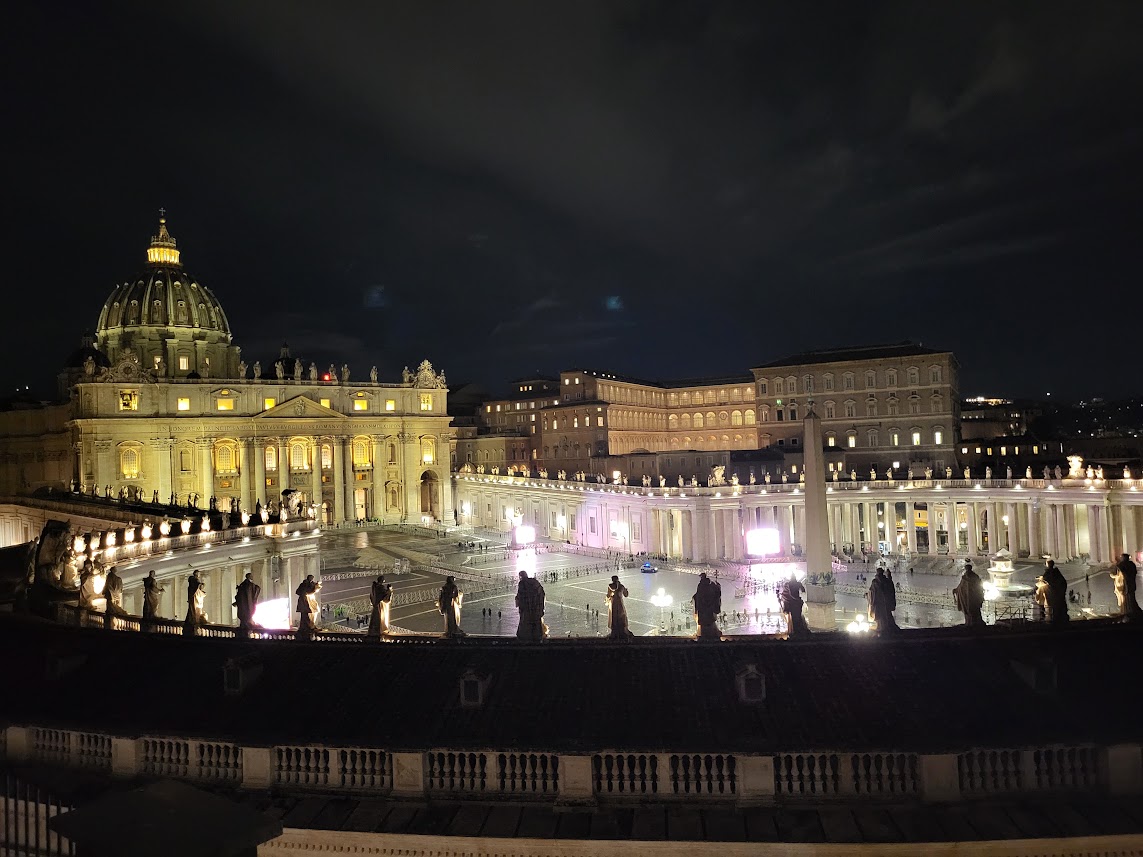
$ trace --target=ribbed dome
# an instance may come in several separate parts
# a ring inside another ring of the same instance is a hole
[[[167,231],[165,218],[160,218],[159,233],[152,238],[148,251],[148,266],[132,280],[115,288],[100,313],[97,331],[100,336],[113,332],[126,332],[130,329],[164,327],[218,332],[229,340],[230,330],[224,311],[212,292],[183,270],[175,241]]]

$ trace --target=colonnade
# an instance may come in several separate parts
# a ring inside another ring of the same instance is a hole
[[[1077,479],[1053,483],[949,486],[864,483],[827,489],[827,525],[833,550],[852,554],[887,551],[915,556],[974,557],[1006,550],[1016,556],[1051,556],[1063,561],[1085,556],[1094,562],[1110,562],[1125,552],[1133,554],[1143,548],[1143,495],[1133,484],[1096,487]],[[621,552],[648,553],[698,561],[741,560],[762,550],[773,556],[796,556],[807,541],[804,486],[744,486],[667,490],[524,478],[459,475],[455,481],[460,523],[508,530],[523,522],[548,537]],[[747,544],[750,531],[760,531],[757,542]]]

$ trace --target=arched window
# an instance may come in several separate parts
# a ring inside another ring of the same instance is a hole
[[[824,391],[833,391],[834,387],[834,377],[832,373],[826,373],[823,377],[823,387]]]
[[[755,411],[752,409],[747,409],[744,413],[744,421],[746,425],[755,425]]]
[[[431,465],[435,464],[435,444],[433,438],[426,438],[422,440],[421,449],[421,456],[422,464],[427,465]]]
[[[235,470],[234,449],[231,445],[221,445],[216,449],[217,467],[220,472],[231,472]]]
[[[277,467],[277,451],[275,446],[267,446],[264,450],[264,455],[265,469],[268,471],[276,471]]]
[[[369,446],[367,442],[363,440],[354,440],[352,446],[353,465],[356,467],[366,467],[370,465],[369,452]]]
[[[322,469],[332,469],[333,463],[332,446],[328,444],[323,444],[321,447],[321,463]]]
[[[898,374],[896,369],[888,369],[886,372],[886,386],[891,387],[896,387],[898,383]]]
[[[692,423],[694,428],[704,428],[704,419],[702,413],[696,413],[693,418],[693,422]]]
[[[844,415],[848,418],[854,418],[856,414],[855,402],[848,400],[844,404]]]
[[[868,390],[876,387],[876,374],[874,370],[870,370],[865,373],[865,385]]]
[[[692,419],[690,414],[685,413],[681,415],[680,421],[680,425],[683,430],[689,430],[692,426]]]
[[[867,446],[872,447],[877,447],[879,444],[879,435],[877,430],[869,430],[867,433]]]
[[[834,401],[827,401],[824,406],[825,418],[830,419],[834,419],[836,416],[836,406]]]
[[[290,452],[290,459],[291,469],[300,470],[308,469],[307,455],[305,445],[299,442],[296,442],[291,445]]]
[[[731,420],[731,425],[736,426],[741,426],[743,423],[743,419],[742,412],[738,410],[732,411],[730,416]]]
[[[909,367],[907,371],[908,383],[909,386],[917,386],[919,383],[919,369],[916,367]]]
[[[854,389],[854,375],[850,372],[843,373],[843,390],[850,390]]]
[[[856,432],[851,430],[852,431],[847,432],[847,448],[855,448],[857,444],[856,443],[857,438],[856,436]]]
[[[396,445],[391,442],[388,445],[388,464],[396,464]]]
[[[936,365],[930,367],[930,383],[935,385],[942,383],[942,371],[940,366],[934,366]]]
[[[711,428],[716,425],[716,417],[714,412],[707,412],[705,416],[706,427]]]
[[[668,426],[669,430],[677,430],[679,425],[679,420],[677,414],[670,414],[668,417]]]
[[[136,479],[139,475],[139,452],[134,448],[129,447],[122,450],[120,454],[120,466],[122,478],[129,479]]]

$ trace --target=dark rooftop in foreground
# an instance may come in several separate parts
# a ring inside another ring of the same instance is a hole
[[[0,622],[0,647],[19,656],[8,659],[0,717],[4,722],[133,734],[167,734],[224,737],[258,746],[315,740],[346,746],[381,746],[393,750],[439,747],[574,752],[616,746],[625,751],[678,749],[690,752],[781,752],[824,749],[942,753],[977,747],[1032,747],[1053,744],[1139,742],[1141,729],[1134,715],[1143,699],[1136,671],[1143,627],[1085,622],[1061,631],[991,629],[975,636],[958,629],[907,632],[888,641],[822,633],[803,643],[751,636],[704,644],[686,640],[640,639],[627,644],[565,639],[530,645],[502,638],[374,644],[196,639],[74,629],[5,616]],[[222,668],[228,659],[255,654],[263,671],[239,696],[224,693]],[[737,676],[751,666],[765,679],[765,701],[747,702],[739,699]],[[460,707],[460,683],[466,673],[488,677],[483,705]]]

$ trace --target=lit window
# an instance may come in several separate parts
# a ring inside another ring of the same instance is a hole
[[[277,467],[277,452],[276,447],[272,446],[265,447],[265,467],[267,471],[276,471]]]
[[[276,399],[268,397],[264,399],[264,410],[268,410],[276,406]]]
[[[579,418],[574,416],[573,421],[573,428],[579,428]]]
[[[1034,456],[1039,454],[1038,445],[1034,445],[1033,448],[1033,452]]]
[[[119,393],[119,411],[137,411],[139,395],[138,391],[132,390],[121,390]]]
[[[962,447],[961,449],[961,453],[964,454],[968,454],[968,448],[966,447]]]
[[[218,411],[230,411],[234,410],[234,400],[231,398],[219,398],[216,403],[216,407]]]
[[[943,432],[939,429],[934,431],[934,443],[938,445],[943,444]]]
[[[325,408],[329,409],[331,406],[331,400],[327,398],[321,398],[320,401],[320,405]]]
[[[177,399],[177,411],[190,411],[190,399],[188,398],[182,397]]]
[[[836,443],[836,439],[834,435],[827,436],[827,445],[830,447],[835,447]]]
[[[353,404],[353,411],[368,411],[368,400],[364,399],[354,399]]]
[[[385,411],[395,411],[395,399],[387,399],[385,402]]]
[[[565,386],[570,385],[570,379],[565,377],[564,380],[564,384]]]
[[[291,469],[301,470],[308,469],[308,465],[306,451],[306,447],[300,443],[295,443],[291,445],[290,455],[291,465]]]
[[[234,449],[230,446],[220,446],[217,450],[217,467],[220,472],[230,472],[234,470]]]
[[[919,446],[921,443],[921,433],[918,431],[913,431],[912,434],[912,444],[915,446]]]
[[[139,477],[139,458],[138,451],[132,447],[122,450],[120,457],[122,477],[126,479],[134,479]]]
[[[487,405],[486,408],[486,413],[491,413],[491,405]],[[387,400],[387,402],[391,402],[394,400]],[[391,410],[391,408],[387,408],[387,410]]]
[[[851,434],[847,436],[847,444],[849,448],[856,448],[856,436]]]
[[[574,383],[578,385],[579,383],[580,385],[580,379],[581,378],[577,377],[574,379]]]
[[[434,464],[435,458],[435,447],[433,441],[430,439],[425,439],[422,444],[422,463],[426,465],[430,465]]]
[[[1000,449],[1000,455],[1005,457],[1006,453],[1006,446],[1001,446]]]
[[[975,452],[976,454],[980,454],[981,452],[981,447],[977,446],[979,447],[975,447]]]
[[[180,355],[178,358],[178,367],[180,371],[189,371],[189,357],[185,355]]]
[[[604,424],[604,418],[601,416],[597,416],[597,426],[602,427]]]
[[[321,446],[321,465],[323,469],[331,469],[333,465],[332,447],[327,444]]]
[[[433,411],[433,401],[432,394],[422,393],[420,396],[420,411]],[[499,410],[498,406],[497,410]]]
[[[899,446],[899,432],[891,432],[890,436],[891,446]]]
[[[554,430],[558,430],[558,418],[553,418],[552,423],[552,429]]]

